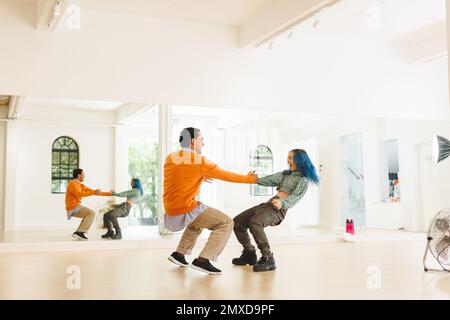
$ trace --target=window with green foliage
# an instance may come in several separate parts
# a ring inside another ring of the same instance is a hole
[[[273,173],[273,156],[272,152],[269,147],[263,145],[259,145],[251,152],[250,159],[250,165],[257,175],[261,177],[264,176],[269,175]],[[250,185],[250,194],[254,196],[273,196],[273,187],[266,187],[255,184]]]
[[[52,192],[57,194],[61,193],[65,193],[68,182],[72,179],[72,174],[73,170],[79,167],[79,149],[77,144],[72,138],[63,136],[55,140],[52,146],[52,166],[51,173],[52,185],[51,183]]]
[[[128,171],[130,178],[140,178],[144,190],[144,194],[142,200],[138,205],[134,206],[128,220],[131,225],[158,225],[158,182],[157,178],[158,168],[158,143],[151,139],[133,139],[129,142],[128,149]]]

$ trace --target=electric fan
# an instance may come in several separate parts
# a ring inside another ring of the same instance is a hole
[[[450,243],[450,208],[442,210],[433,218],[428,230],[427,241],[427,245],[423,259],[424,271],[443,271],[450,272],[450,260],[449,253]],[[437,263],[436,267],[440,266],[441,269],[437,269],[433,267],[427,267],[427,257],[430,252],[433,257]]]

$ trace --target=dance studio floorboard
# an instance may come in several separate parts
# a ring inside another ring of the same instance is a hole
[[[0,232],[0,252],[23,252],[56,251],[70,251],[115,250],[172,248],[176,246],[181,236],[181,233],[159,236],[157,227],[129,227],[123,230],[123,239],[119,241],[103,240],[100,235],[106,231],[101,229],[91,230],[88,235],[90,241],[80,241],[71,237],[73,230],[39,230],[4,232]],[[275,228],[267,228],[266,231],[273,244],[318,243],[341,241],[340,231],[330,229],[308,228],[300,228],[283,225]],[[425,234],[409,232],[365,229],[357,231],[356,241],[397,241],[422,240],[426,238]],[[204,245],[210,232],[205,229],[199,238],[198,245]],[[233,247],[238,245],[236,238],[232,236],[228,244]]]
[[[364,241],[356,243],[328,242],[277,244],[272,245],[278,269],[272,272],[254,273],[250,267],[237,267],[230,264],[231,259],[240,253],[240,249],[234,245],[227,246],[216,265],[224,271],[221,276],[210,276],[188,268],[179,268],[168,261],[167,257],[172,251],[167,248],[93,251],[0,253],[0,299],[276,299],[450,299],[450,275],[423,273],[422,259],[425,242],[421,239],[405,239],[396,241]],[[81,272],[80,280],[81,286],[80,290],[67,289],[68,270],[69,266],[77,266]]]

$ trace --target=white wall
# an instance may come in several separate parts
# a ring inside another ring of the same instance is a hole
[[[423,144],[431,144],[432,134],[439,134],[445,137],[450,137],[450,128],[449,121],[440,121],[388,119],[345,117],[329,117],[321,116],[305,120],[305,124],[295,129],[280,131],[280,144],[301,139],[314,139],[318,142],[319,160],[322,169],[320,174],[321,182],[319,189],[320,225],[326,227],[335,227],[339,225],[341,205],[340,160],[340,136],[352,133],[361,132],[363,136],[363,148],[366,204],[366,224],[367,228],[397,229],[403,227],[408,230],[417,231],[425,230],[432,216],[439,210],[450,206],[450,201],[446,191],[450,180],[450,159],[437,165],[419,157],[431,157],[431,146],[422,154],[418,153]],[[379,159],[379,142],[398,138],[399,148],[400,185],[401,203],[387,203],[381,202],[380,192]],[[301,122],[302,115],[297,118],[293,115],[289,122]],[[421,167],[420,164],[425,162],[427,165]],[[288,127],[288,123],[280,126]],[[426,184],[427,188],[421,187]]]
[[[103,125],[83,125],[77,123],[88,119],[99,122],[113,119],[114,115],[107,112],[95,112],[83,110],[61,110],[57,108],[50,113],[48,109],[37,107],[25,107],[23,117],[31,120],[20,120],[16,121],[18,138],[17,151],[16,194],[14,220],[14,229],[57,228],[73,228],[75,224],[79,223],[78,219],[73,219],[71,224],[67,223],[64,200],[65,194],[51,194],[51,149],[53,141],[60,136],[64,135],[74,138],[80,147],[80,167],[85,170],[86,178],[85,184],[94,189],[99,188],[105,190],[114,189],[114,128]],[[95,210],[100,209],[110,197],[88,197],[83,200],[83,204]]]
[[[280,135],[281,139],[281,144],[295,141],[311,139],[315,140],[318,146],[318,157],[319,161],[316,165],[321,170],[319,174],[321,179],[319,190],[319,225],[326,227],[335,227],[339,226],[341,214],[341,186],[340,179],[341,171],[340,163],[341,159],[340,152],[340,136],[356,133],[362,133],[363,137],[363,156],[365,180],[365,198],[367,204],[379,201],[378,178],[377,171],[372,170],[377,165],[376,161],[377,149],[375,141],[377,137],[377,119],[371,118],[320,116],[305,120],[303,125],[294,129],[289,129],[281,131]],[[296,122],[301,123],[302,119],[301,115],[295,117],[294,115],[288,122],[282,125],[282,127],[288,128],[289,123]]]
[[[249,121],[241,125],[225,129],[223,133],[223,141],[222,146],[223,158],[216,162],[223,168],[230,171],[242,174],[247,174],[250,170],[250,152],[259,144],[270,146],[273,154],[274,168],[274,172],[279,171],[282,165],[280,156],[279,133],[278,123],[276,121],[264,120],[258,121]],[[237,215],[247,209],[268,200],[269,196],[254,196],[250,195],[250,184],[237,184],[217,181],[217,190],[223,202],[223,207],[225,212],[232,217]]]
[[[107,100],[153,103],[169,102],[173,104],[190,102],[194,105],[204,105],[211,101],[222,100],[227,96],[228,85],[232,85],[233,71],[232,63],[237,55],[236,45],[236,34],[233,29],[209,24],[184,21],[153,19],[135,15],[106,13],[82,8],[81,29],[54,33],[34,30],[34,4],[16,1],[0,0],[0,38],[4,40],[6,50],[0,50],[0,67],[2,71],[0,85],[1,91],[16,95]]]
[[[410,230],[425,230],[428,225],[430,217],[437,213],[437,211],[450,206],[450,199],[447,192],[450,179],[450,162],[448,159],[438,164],[433,163],[431,151],[431,143],[433,134],[438,134],[448,138],[450,137],[450,123],[447,121],[416,121],[385,119],[380,122],[380,140],[398,139],[399,143],[399,178],[400,182],[402,221],[404,227]],[[427,182],[427,188],[423,187]],[[424,145],[429,147],[424,149]]]
[[[2,231],[4,226],[4,198],[5,192],[4,194],[5,188],[5,164],[6,156],[5,158],[6,152],[5,154],[6,136],[6,122],[1,122],[0,120],[0,231]]]
[[[450,52],[450,1],[448,0],[446,0],[446,9],[447,15],[446,13],[447,21],[447,39],[448,53]],[[448,68],[449,74],[449,79],[450,77],[450,54],[448,54],[447,55]],[[450,96],[450,82],[449,84],[449,89],[448,91]]]

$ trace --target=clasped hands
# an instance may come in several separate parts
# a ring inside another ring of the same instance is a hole
[[[281,199],[274,199],[271,201],[273,206],[278,209],[280,209],[282,208],[282,204]],[[254,169],[253,171],[249,171],[247,175],[253,177],[255,181],[255,183],[257,183],[259,182],[259,178],[255,172]],[[210,183],[214,180],[213,179],[204,177],[203,180],[205,182]]]
[[[94,191],[94,195],[101,195],[103,193],[101,189],[97,189]],[[112,190],[106,193],[110,193],[111,197],[114,191]]]

